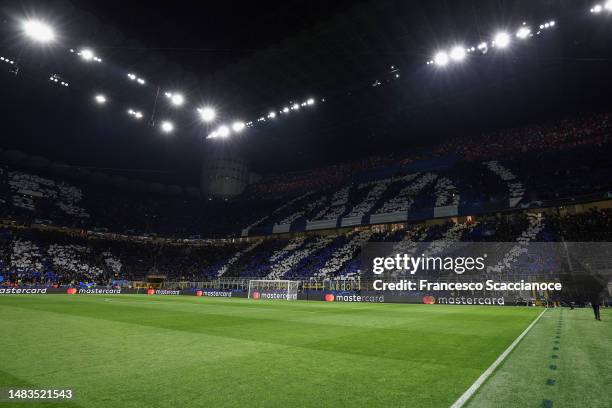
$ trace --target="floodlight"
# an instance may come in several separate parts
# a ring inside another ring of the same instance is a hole
[[[36,41],[44,43],[52,42],[55,38],[55,34],[52,28],[48,25],[40,21],[34,20],[28,20],[23,23],[23,27],[25,34]]]
[[[282,112],[287,113],[289,112],[289,108],[288,107],[284,107],[282,111]]]
[[[447,53],[443,51],[440,51],[435,55],[434,60],[435,64],[439,66],[443,66],[447,65],[449,61],[449,57]]]
[[[268,118],[274,118],[276,117],[276,113],[273,111],[272,111],[268,114]]]
[[[218,128],[217,132],[216,132],[218,136],[223,137],[228,137],[230,133],[230,130],[228,126],[224,125],[223,125]]]
[[[465,47],[461,46],[456,46],[451,50],[450,55],[451,59],[455,61],[459,62],[465,59],[466,54]]]
[[[497,34],[496,35],[494,41],[495,41],[495,45],[500,48],[506,48],[510,43],[510,36],[505,32],[501,32]]]
[[[232,123],[232,130],[235,132],[241,132],[245,127],[245,126],[244,122],[239,121]]]
[[[592,8],[591,7],[591,12],[594,13],[600,13],[603,9],[603,8],[600,4],[596,5]],[[606,5],[607,7],[607,4]]]
[[[95,101],[99,104],[105,104],[107,100],[105,96],[102,94],[97,94],[95,97]]]
[[[80,53],[81,58],[87,61],[93,60],[95,56],[94,55],[93,51],[89,49],[82,49]]]
[[[306,101],[307,105],[314,105],[315,101],[313,98],[310,98]]]
[[[606,10],[611,11],[612,11],[612,0],[608,0],[605,4],[604,7]],[[555,22],[551,22],[551,26],[553,23]]]
[[[525,39],[528,38],[531,33],[531,31],[529,27],[522,26],[524,27],[519,28],[516,34],[517,37],[521,39]]]
[[[174,93],[176,94],[172,94],[170,98],[172,104],[176,106],[180,106],[184,103],[184,99],[185,100],[183,95],[179,93]]]
[[[139,111],[134,111],[133,109],[129,109],[128,112],[129,115],[133,116],[137,119],[141,119],[143,116],[143,114]]]
[[[298,110],[300,107],[301,106],[297,103],[295,103],[292,105],[292,109],[294,110]]]
[[[138,78],[137,81],[139,84],[143,85],[145,84],[145,80],[141,78]]]
[[[136,78],[137,78],[135,74],[131,73],[128,73],[127,75],[130,80],[136,80]]]
[[[168,121],[162,121],[161,124],[161,130],[166,133],[170,133],[174,130],[174,126],[172,122]]]
[[[201,107],[203,108],[198,108],[197,111],[199,112],[201,119],[205,122],[210,122],[214,120],[216,116],[215,110],[213,108],[209,107]]]

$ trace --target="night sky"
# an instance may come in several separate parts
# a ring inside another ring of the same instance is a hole
[[[590,1],[432,1],[417,2],[397,1],[170,2],[161,7],[148,2],[56,1],[2,1],[0,54],[20,61],[21,72],[16,76],[0,65],[0,101],[3,113],[0,149],[17,149],[54,160],[132,177],[189,185],[197,185],[206,143],[232,144],[245,155],[255,172],[272,173],[305,169],[371,155],[420,149],[449,137],[459,137],[561,117],[575,112],[610,108],[612,49],[609,45],[612,16],[589,15]],[[457,43],[474,44],[499,28],[515,29],[523,20],[537,25],[553,17],[560,24],[551,32],[501,53],[474,58],[461,66],[438,69],[424,64],[437,49]],[[228,141],[202,139],[210,131],[194,115],[194,103],[210,103],[218,108],[222,120],[255,119],[271,110],[310,96],[327,100],[311,109],[249,130]],[[158,117],[173,119],[178,131],[170,136],[130,119],[124,111],[133,106],[151,112],[156,87],[139,88],[125,79],[128,71],[135,71],[164,89],[183,90],[190,105],[180,111],[162,102],[157,106]],[[30,45],[19,33],[19,18],[32,15],[50,21],[62,36],[54,47]],[[105,60],[99,67],[84,63],[65,49],[90,46]],[[62,90],[47,80],[51,73],[60,73],[72,86]],[[100,90],[110,96],[110,104],[101,108],[92,103],[92,95]],[[400,79],[392,76],[390,66],[399,67]],[[383,85],[371,87],[377,79]]]

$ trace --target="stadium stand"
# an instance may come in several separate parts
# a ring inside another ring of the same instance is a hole
[[[355,277],[360,268],[360,245],[368,241],[395,243],[396,249],[408,252],[417,248],[419,242],[430,242],[425,252],[429,255],[440,253],[460,241],[503,242],[516,243],[488,272],[499,273],[517,262],[522,255],[521,248],[528,242],[551,242],[563,240],[609,240],[612,236],[612,210],[604,209],[569,215],[561,215],[521,212],[485,218],[481,221],[459,223],[451,221],[432,224],[409,225],[392,231],[353,230],[324,234],[302,234],[289,240],[271,238],[249,242],[209,244],[190,244],[162,241],[135,241],[95,235],[88,236],[62,230],[44,230],[5,226],[0,232],[0,272],[3,284],[110,285],[119,280],[144,280],[149,274],[162,275],[173,281],[204,281],[222,277],[279,279],[296,278],[302,279],[340,277]]]
[[[110,284],[118,280],[141,280],[154,273],[175,281],[200,281],[236,278],[296,279],[355,278],[360,274],[360,248],[364,242],[392,242],[404,250],[417,242],[435,242],[428,250],[435,254],[457,241],[513,242],[517,244],[490,271],[498,274],[520,258],[521,248],[526,242],[590,239],[609,239],[610,210],[584,211],[585,206],[569,215],[554,214],[552,208],[609,200],[612,190],[610,160],[610,113],[594,113],[556,122],[450,141],[431,150],[430,154],[400,159],[393,156],[369,159],[307,172],[264,178],[235,200],[225,201],[158,195],[113,190],[111,194],[99,185],[44,174],[14,163],[0,167],[0,198],[3,223],[0,268],[4,284]],[[436,162],[452,153],[461,155],[451,160]]]
[[[609,155],[610,151],[610,113],[584,115],[548,124],[503,131],[472,138],[457,139],[434,148],[429,155],[399,159],[389,156],[321,169],[310,172],[265,178],[233,201],[212,200],[121,190],[117,187],[99,185],[37,173],[42,170],[10,164],[0,168],[0,199],[3,203],[1,218],[27,223],[36,222],[83,229],[134,235],[217,238],[242,235],[247,236],[393,222],[416,221],[448,216],[483,214],[517,207],[526,208],[552,200],[575,201],[589,195],[605,196],[611,191]],[[321,189],[305,182],[306,178],[324,183]],[[446,160],[452,152],[453,160]],[[282,179],[282,188],[277,188]]]

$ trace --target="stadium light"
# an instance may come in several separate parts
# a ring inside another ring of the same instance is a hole
[[[611,11],[612,11],[612,0],[608,0],[605,4],[604,7],[606,10]]]
[[[450,58],[455,61],[459,62],[464,60],[465,59],[466,53],[465,47],[461,46],[456,46],[451,50],[450,54]]]
[[[94,54],[92,50],[88,49],[84,49],[80,51],[80,54],[81,58],[87,61],[89,61],[93,59],[94,58]]]
[[[307,105],[314,105],[315,101],[313,98],[309,98],[306,102]]]
[[[144,116],[143,115],[140,111],[135,111],[132,109],[128,109],[128,114],[136,118],[136,119],[140,119]]]
[[[271,119],[272,119],[276,117],[276,113],[273,111],[272,111],[266,116]]]
[[[52,74],[49,78],[50,81],[61,85],[66,87],[70,87],[69,86],[68,82],[64,81],[62,77],[57,74]]]
[[[106,97],[102,94],[96,94],[94,100],[95,98],[96,103],[100,104],[101,105],[106,103],[107,101]]]
[[[198,108],[197,111],[200,115],[201,119],[205,122],[211,122],[215,119],[216,115],[216,113],[214,109],[210,107],[201,107],[203,108]]]
[[[77,51],[77,55],[81,57],[84,61],[90,62],[88,61],[102,62],[101,58],[97,57],[93,51],[94,50],[88,49],[90,48],[85,48],[78,52]],[[73,53],[75,52],[74,49],[70,49],[70,52]]]
[[[185,100],[184,96],[179,93],[175,93],[167,92],[166,91],[165,96],[171,100],[172,105],[176,106],[180,106],[184,104]]]
[[[172,104],[176,106],[180,106],[184,103],[184,99],[183,95],[179,94],[174,94],[171,99]]]
[[[486,54],[488,51],[488,46],[487,42],[481,42],[476,48],[484,54]]]
[[[449,57],[447,53],[443,51],[439,51],[435,56],[434,59],[435,64],[439,66],[445,66],[447,65],[449,61]]]
[[[242,132],[240,131],[244,130],[245,126],[244,122],[239,121],[232,123],[232,130],[237,133]]]
[[[516,33],[516,37],[520,39],[526,39],[530,36],[531,32],[531,29],[528,27],[524,26],[520,28],[519,28]]]
[[[53,29],[47,24],[41,21],[35,20],[28,20],[23,23],[23,28],[26,35],[36,41],[43,43],[47,43],[51,42],[55,40],[55,34]]]
[[[599,3],[589,10],[593,13],[597,14],[600,13],[603,9],[603,8]],[[607,6],[607,3],[606,4]]]
[[[172,122],[168,121],[162,121],[161,124],[161,130],[165,133],[170,133],[174,130],[174,126]]]
[[[231,132],[230,131],[229,127],[225,125],[221,125],[216,132],[218,136],[224,138],[229,136]]]
[[[291,108],[291,109],[295,110],[299,110],[300,106],[298,103],[294,103]]]
[[[497,34],[496,35],[494,41],[495,42],[495,46],[503,49],[507,47],[510,43],[510,36],[505,32],[501,32]]]
[[[142,78],[138,77],[136,74],[132,73],[128,73],[127,75],[128,77],[131,81],[135,81],[141,85],[145,85],[146,83],[146,81]]]
[[[288,107],[284,107],[282,110],[283,113],[287,113],[289,112],[289,108]]]

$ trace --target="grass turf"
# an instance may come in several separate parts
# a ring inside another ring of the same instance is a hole
[[[267,301],[210,298],[119,295],[72,296],[68,295],[28,296],[0,296],[1,346],[0,388],[72,388],[77,396],[71,403],[26,404],[30,406],[132,407],[261,406],[397,406],[442,407],[452,404],[542,310],[537,308]],[[0,403],[1,408],[25,405]]]
[[[467,405],[468,408],[504,407],[516,407],[573,408],[577,407],[604,408],[612,408],[612,373],[610,366],[612,355],[612,309],[601,309],[602,321],[595,321],[591,308],[571,310],[564,308],[548,310],[490,379],[480,389]]]

